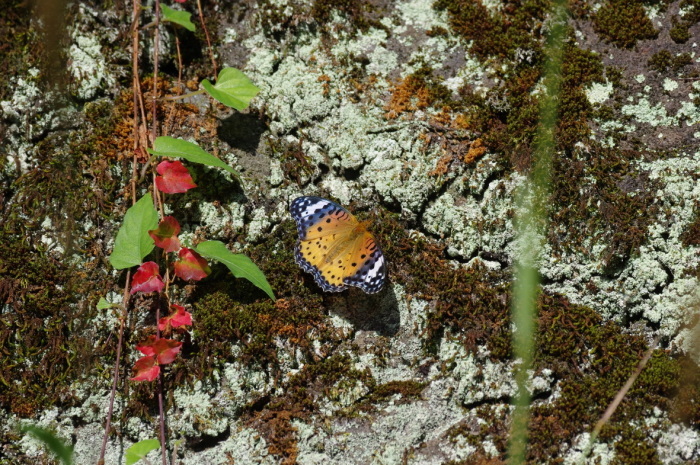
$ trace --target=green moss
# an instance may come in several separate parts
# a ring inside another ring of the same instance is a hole
[[[652,57],[648,60],[647,65],[651,68],[658,72],[664,72],[671,67],[673,59],[672,54],[667,50],[662,50],[652,55]]]
[[[675,395],[671,397],[670,420],[674,422],[679,422],[691,427],[700,424],[700,369],[696,363],[688,356],[683,356],[678,359],[680,375],[678,381],[678,389]]]
[[[530,64],[537,66],[541,57],[541,28],[549,12],[550,2],[542,0],[533,0],[511,3],[500,11],[492,14],[482,3],[468,0],[439,0],[434,4],[434,8],[448,11],[450,24],[453,30],[467,41],[474,41],[469,51],[484,61],[490,58],[502,58],[515,59],[518,50],[535,52]]]
[[[647,437],[644,431],[637,428],[623,428],[617,432],[622,434],[622,439],[615,444],[615,456],[611,463],[614,465],[654,465],[662,463],[658,456],[656,444]]]
[[[3,63],[3,71],[5,76],[25,76],[28,69],[39,64],[41,57],[41,45],[32,26],[32,22],[35,18],[33,9],[28,7],[22,0],[11,0],[4,3],[4,7],[0,11],[0,31],[3,31],[3,45],[0,49],[0,63]],[[7,100],[9,95],[15,90],[15,82],[11,79],[3,79],[0,85],[0,101]]]
[[[686,230],[682,233],[681,238],[682,242],[685,247],[694,246],[700,246],[700,208],[696,205],[694,213],[694,218],[692,222],[687,226]]]
[[[0,299],[13,310],[4,313],[0,323],[0,352],[4,360],[0,367],[0,380],[5,380],[0,391],[0,407],[24,418],[31,417],[39,410],[60,402],[70,403],[70,385],[86,374],[94,354],[85,348],[93,347],[93,343],[86,339],[82,322],[89,321],[91,309],[76,304],[81,291],[79,274],[26,243],[26,237],[10,233],[5,227],[0,234]]]
[[[646,232],[657,208],[654,204],[655,181],[650,180],[644,173],[639,173],[634,162],[642,156],[638,151],[600,147],[591,141],[594,157],[580,156],[555,158],[552,176],[553,185],[552,204],[564,206],[552,214],[552,224],[558,225],[557,230],[549,236],[555,250],[583,253],[574,246],[590,239],[607,244],[602,258],[605,275],[613,277],[646,240]],[[596,182],[583,185],[571,180],[581,180],[592,177]],[[601,257],[590,257],[597,260]]]
[[[617,67],[613,66],[606,66],[605,69],[605,76],[607,80],[613,84],[614,88],[620,89],[623,88],[623,74],[621,69]]]
[[[365,32],[371,27],[382,29],[387,29],[378,20],[380,14],[377,7],[374,3],[362,0],[315,0],[311,8],[310,14],[315,21],[324,28],[331,19],[333,12],[337,12],[348,19],[348,30]]]
[[[660,73],[666,72],[669,69],[676,73],[686,66],[692,63],[692,56],[688,53],[683,53],[674,57],[668,50],[663,50],[652,55],[647,64],[651,68]]]
[[[367,395],[363,396],[362,400],[345,411],[340,414],[351,417],[356,415],[360,412],[364,413],[377,411],[377,405],[390,399],[394,398],[394,404],[399,405],[409,403],[414,400],[421,398],[421,393],[429,383],[410,380],[402,381],[391,381],[387,383],[375,386],[372,384],[368,384],[371,390]]]
[[[537,341],[536,365],[538,370],[547,367],[553,370],[555,378],[560,380],[560,396],[553,404],[534,406],[530,428],[532,442],[538,446],[531,448],[529,460],[539,463],[544,462],[565,441],[570,440],[571,435],[589,431],[638,365],[646,348],[643,338],[630,336],[614,323],[605,321],[588,307],[570,304],[562,296],[541,296]],[[608,424],[603,429],[599,440],[605,442],[615,442],[616,453],[625,458],[621,463],[655,463],[650,442],[643,427],[634,421],[647,416],[652,408],[668,409],[679,386],[680,362],[664,351],[657,349]],[[649,462],[637,461],[644,459],[653,460]]]
[[[646,14],[641,0],[610,0],[601,7],[593,17],[593,24],[596,31],[606,40],[621,48],[632,48],[638,40],[655,39],[658,34],[651,21]]]
[[[671,38],[675,43],[682,44],[688,41],[691,36],[689,30],[689,26],[685,22],[681,22],[676,24],[670,29],[669,34]]]

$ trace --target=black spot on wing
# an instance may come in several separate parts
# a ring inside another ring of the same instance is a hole
[[[295,261],[305,272],[309,273],[313,276],[315,281],[324,292],[340,292],[348,288],[344,285],[337,286],[330,283],[323,275],[319,269],[312,265],[302,256],[300,248],[300,243],[297,243],[295,250]]]

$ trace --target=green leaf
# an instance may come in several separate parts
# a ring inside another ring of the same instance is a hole
[[[191,13],[184,11],[176,10],[165,5],[161,4],[160,6],[162,14],[162,20],[172,22],[181,26],[192,32],[196,31],[195,30],[195,25],[190,21]]]
[[[148,230],[156,229],[158,225],[158,214],[154,207],[152,198],[149,192],[135,204],[127,210],[123,223],[117,234],[114,249],[109,260],[113,267],[118,270],[141,264],[143,258],[153,250],[155,241],[148,235]]]
[[[97,309],[100,310],[111,308],[113,304],[112,304],[105,299],[104,297],[100,297],[100,298],[97,304]]]
[[[226,248],[225,244],[219,241],[206,241],[197,245],[195,250],[204,257],[216,260],[226,265],[235,277],[248,279],[252,283],[266,293],[271,299],[276,300],[273,291],[261,270],[254,264],[250,258],[242,254],[233,254]]]
[[[159,440],[155,439],[147,439],[138,442],[129,447],[125,452],[126,465],[131,465],[139,461],[145,457],[148,453],[152,451],[160,448],[160,444]]]
[[[27,432],[31,434],[40,441],[65,465],[71,465],[73,462],[73,447],[59,438],[53,433],[45,429],[31,425],[26,425],[21,428],[22,432]]]
[[[222,168],[239,178],[239,174],[229,165],[200,148],[197,144],[168,136],[160,136],[155,140],[153,149],[147,151],[153,155],[164,157],[180,157],[194,163],[204,164],[204,165]]]
[[[226,105],[240,111],[248,107],[250,100],[256,96],[260,90],[257,86],[255,86],[245,74],[239,70],[234,68],[223,68],[219,74],[216,85],[212,85],[207,79],[203,80],[201,84],[204,88],[213,98]]]

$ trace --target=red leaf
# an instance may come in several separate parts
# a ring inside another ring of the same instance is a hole
[[[210,274],[211,270],[204,258],[195,251],[191,249],[182,247],[178,254],[179,260],[174,263],[174,271],[177,276],[184,280],[200,280]]]
[[[155,342],[154,346],[157,356],[157,360],[160,365],[168,364],[172,362],[181,348],[182,342],[170,339],[160,338]]]
[[[135,273],[132,280],[132,284],[130,292],[132,294],[138,292],[150,293],[151,292],[159,292],[163,289],[164,284],[160,275],[158,265],[154,262],[150,261],[142,264]]]
[[[155,355],[154,345],[157,339],[155,335],[151,335],[143,342],[137,345],[136,349],[143,353],[145,355],[150,356]]]
[[[163,332],[167,327],[178,328],[185,325],[192,326],[192,321],[191,314],[186,311],[184,307],[176,304],[172,304],[170,308],[175,311],[168,316],[160,319],[158,323],[158,328]]]
[[[157,176],[155,181],[157,189],[166,193],[182,193],[192,188],[196,187],[188,170],[181,162],[177,161],[172,162],[164,160],[157,166],[156,171],[162,176]]]
[[[149,235],[154,239],[155,245],[161,248],[166,252],[176,252],[180,247],[180,243],[177,236],[181,229],[179,224],[175,218],[171,216],[166,216],[159,224],[157,229],[148,231]]]
[[[133,381],[152,381],[156,379],[160,371],[160,367],[158,365],[154,356],[146,356],[141,358],[135,363],[134,368],[136,371],[136,375],[130,379]]]
[[[136,346],[136,349],[140,351],[147,356],[152,356],[156,357],[158,364],[162,365],[171,363],[181,348],[182,344],[181,342],[175,340],[163,338],[158,338],[154,335],[151,335],[142,343]]]

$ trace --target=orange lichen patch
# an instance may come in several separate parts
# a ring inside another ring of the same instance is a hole
[[[454,159],[451,153],[447,153],[440,157],[436,163],[436,165],[434,169],[428,172],[428,176],[441,176],[445,175],[449,171],[449,167]]]
[[[403,113],[426,109],[431,106],[435,106],[445,102],[449,102],[451,93],[433,74],[433,70],[426,66],[419,69],[414,73],[397,82],[391,92],[392,96],[390,101],[385,107],[387,111],[386,116],[389,119],[394,119]]]
[[[456,129],[468,129],[471,127],[472,123],[471,124],[471,119],[467,114],[461,113],[454,118],[453,125]]]
[[[430,93],[418,79],[411,75],[400,81],[395,85],[392,91],[392,97],[389,103],[386,107],[387,111],[386,116],[389,119],[395,119],[402,113],[409,111],[414,111],[426,108],[429,104]]]
[[[482,139],[478,138],[471,143],[468,151],[463,157],[463,161],[468,164],[471,163],[484,154],[488,150],[483,144]]]

